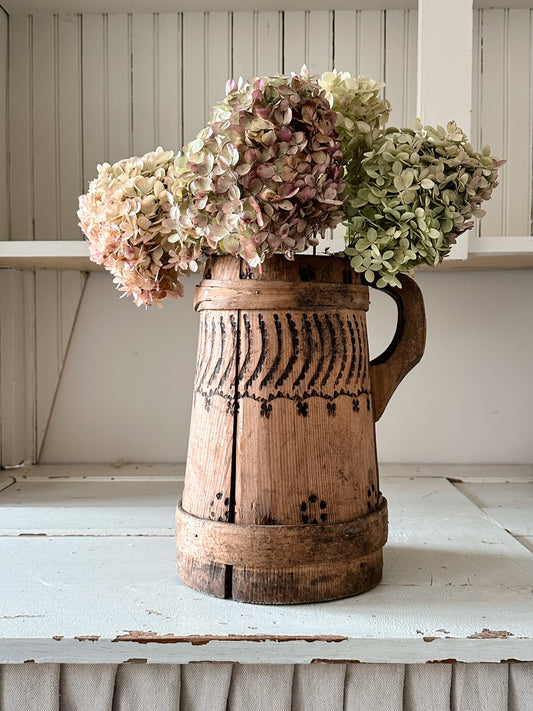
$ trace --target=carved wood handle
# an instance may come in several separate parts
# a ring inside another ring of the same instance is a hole
[[[392,297],[398,308],[398,320],[395,334],[387,349],[370,363],[370,375],[374,416],[376,422],[383,413],[387,404],[398,385],[405,376],[420,360],[424,352],[426,337],[426,322],[423,296],[416,282],[405,274],[400,274],[399,278],[403,288],[387,287],[382,289]]]

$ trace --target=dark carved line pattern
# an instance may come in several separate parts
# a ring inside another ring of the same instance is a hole
[[[355,372],[356,358],[357,351],[356,346],[355,335],[353,325],[350,319],[348,317],[347,321],[348,327],[350,333],[351,355],[349,370],[347,378],[347,382],[351,381]]]
[[[338,323],[341,335],[342,352],[341,363],[338,374],[333,385],[337,386],[341,379],[346,367],[347,359],[347,348],[346,331],[343,320],[337,312],[336,317]]]
[[[220,373],[222,366],[225,349],[226,337],[226,330],[224,322],[223,316],[220,316],[219,322],[220,338],[220,353],[214,368],[208,381],[206,387],[211,386],[215,377]]]
[[[294,321],[292,318],[290,313],[287,313],[286,316],[291,335],[292,352],[286,367],[276,382],[274,387],[280,387],[288,377],[297,361],[299,353],[299,345],[298,330]]]
[[[300,372],[293,384],[293,389],[297,388],[306,375],[311,365],[312,347],[312,337],[311,324],[305,312],[302,317],[303,325],[305,350],[304,353],[304,363]]]
[[[195,390],[197,390],[199,386],[201,378],[202,368],[205,364],[205,352],[207,340],[207,316],[202,314],[200,321],[198,349],[198,355],[197,366],[195,376]]]
[[[209,370],[212,361],[216,331],[215,320],[213,317],[209,323],[207,316],[205,322],[205,343],[206,341],[205,349],[202,356],[202,360],[206,363],[198,384],[198,388],[202,388],[202,386]],[[211,337],[209,340],[209,327],[211,327]]]
[[[266,375],[260,383],[260,388],[262,388],[272,380],[279,366],[281,360],[282,342],[282,326],[277,313],[273,315],[276,331],[276,344],[277,352],[271,367]]]
[[[354,320],[356,329],[357,336],[358,350],[357,348],[358,355],[357,378],[358,383],[361,377],[363,363],[363,346],[361,337],[361,333],[358,319],[355,316]]]
[[[253,340],[251,326],[248,314],[244,313],[243,315],[243,319],[246,335],[246,354],[244,358],[241,366],[238,373],[238,382],[241,383],[246,373],[251,359],[252,351]]]
[[[324,343],[324,332],[323,325],[317,313],[313,313],[313,317],[317,331],[319,336],[320,348],[320,355],[318,363],[314,373],[309,382],[307,388],[311,389],[317,381],[322,369],[325,358]]]
[[[229,314],[229,324],[224,316],[204,320],[200,350],[205,364],[195,388],[195,393],[203,396],[205,405],[209,409],[213,395],[220,397],[228,403],[228,410],[233,412],[238,402],[234,399],[249,398],[261,404],[261,414],[268,419],[272,410],[270,403],[277,399],[287,399],[299,404],[298,415],[307,416],[309,399],[315,397],[329,403],[328,414],[335,417],[336,409],[333,401],[344,394],[352,399],[354,411],[359,411],[359,398],[365,394],[369,405],[368,391],[360,386],[366,380],[360,376],[367,371],[367,358],[365,352],[366,338],[357,316],[346,317],[346,324],[339,314],[313,314],[312,318],[302,313],[300,329],[291,314],[287,312],[286,317],[292,348],[285,368],[274,384],[271,392],[265,395],[250,392],[250,387],[261,375],[265,368],[268,354],[268,327],[262,314],[257,314],[261,343],[259,359],[240,392],[234,395],[236,367],[240,384],[244,381],[253,356],[253,331],[255,326],[249,314],[243,314],[241,340],[245,354],[240,369],[235,362],[235,351],[237,346],[239,330],[235,315]],[[280,370],[284,332],[283,322],[278,313],[273,315],[276,337],[276,352],[270,368],[258,387],[259,391],[272,380]],[[295,388],[304,382],[311,367],[314,347],[319,346],[319,357],[315,371],[302,392],[296,393]],[[333,395],[316,391],[316,382],[321,378],[322,387],[338,368]],[[286,393],[279,389],[288,379],[299,359],[303,354],[303,364],[292,385],[288,385]],[[225,351],[231,347],[231,354],[218,383],[213,387],[223,368]],[[215,348],[217,330],[222,343]],[[314,327],[318,336],[319,345],[315,343]],[[327,349],[330,345],[331,357],[326,358]],[[356,367],[357,375],[350,389],[349,384],[354,378]],[[348,368],[348,352],[351,346],[350,361]],[[344,386],[337,389],[338,384],[344,380]],[[231,343],[229,333],[231,329]]]
[[[234,360],[236,352],[237,340],[237,326],[235,317],[232,313],[230,316],[230,321],[232,340],[232,357],[230,358],[225,370],[217,386],[217,390],[221,391],[231,373],[234,371]],[[233,397],[232,393],[229,397]]]
[[[328,314],[326,314],[325,319],[329,334],[331,342],[331,357],[327,368],[324,376],[321,381],[321,386],[324,387],[329,379],[331,375],[333,368],[334,363],[337,356],[337,340],[334,326]]]
[[[268,341],[268,337],[267,330],[263,315],[259,312],[258,317],[261,339],[261,350],[258,362],[254,370],[245,384],[244,388],[245,392],[257,378],[263,369],[266,360],[266,356]]]

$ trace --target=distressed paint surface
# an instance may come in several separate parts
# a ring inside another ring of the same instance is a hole
[[[318,659],[414,663],[449,659],[469,661],[533,660],[533,604],[531,594],[533,554],[482,511],[444,477],[398,477],[399,467],[384,466],[393,476],[383,476],[383,490],[389,499],[391,527],[385,557],[383,584],[365,595],[324,604],[289,606],[255,606],[207,597],[184,586],[174,573],[175,546],[171,533],[160,535],[161,520],[172,513],[181,476],[171,467],[172,482],[149,469],[146,481],[134,466],[125,467],[123,481],[117,470],[87,467],[33,468],[33,476],[12,471],[2,481],[8,487],[0,491],[0,518],[19,522],[18,534],[0,537],[4,585],[0,621],[0,662],[45,661],[118,662],[141,657],[149,662],[236,661],[247,663],[308,663]],[[36,514],[43,515],[49,527],[36,528]],[[133,503],[138,522],[124,519]],[[459,475],[462,467],[447,467],[447,476]],[[73,478],[54,478],[67,471]],[[106,605],[95,605],[95,600],[106,600]],[[87,522],[96,527],[88,533]]]

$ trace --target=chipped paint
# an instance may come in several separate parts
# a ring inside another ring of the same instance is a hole
[[[363,663],[357,659],[337,659],[317,658],[313,658],[310,663],[313,664],[317,663],[334,664],[358,664]]]
[[[485,627],[481,632],[470,635],[468,635],[467,639],[506,639],[510,637],[515,636],[511,633],[506,631],[500,630],[491,630]]]
[[[130,658],[123,661],[125,662],[123,663],[140,664],[146,664],[148,659],[144,658]]]
[[[64,637],[63,635],[56,635],[52,637],[52,638],[57,641],[61,641]]]
[[[426,664],[453,664],[457,663],[457,659],[453,658],[446,658],[444,659],[428,660],[427,659]]]
[[[7,615],[0,617],[0,619],[8,619],[27,618],[43,618],[46,616],[43,614],[38,614],[34,615],[30,614],[19,614],[15,615]]]
[[[422,638],[424,642],[432,642],[438,639],[439,639],[439,637],[431,636],[426,636]]]
[[[79,641],[90,641],[94,642],[99,640],[100,636],[95,635],[93,636],[76,636],[73,638]]]
[[[323,636],[303,636],[237,635],[194,635],[182,636],[171,634],[160,635],[151,631],[143,631],[133,630],[127,632],[127,634],[117,636],[112,642],[136,642],[141,644],[154,643],[164,644],[171,643],[188,643],[194,646],[206,645],[213,641],[256,642],[292,642],[296,641],[315,642],[343,642],[349,639],[344,636],[337,636],[333,635]]]

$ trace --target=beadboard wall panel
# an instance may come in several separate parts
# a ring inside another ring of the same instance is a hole
[[[8,106],[0,103],[0,113],[8,113],[8,186],[0,179],[0,205],[9,190],[9,208],[0,215],[0,237],[12,239],[81,239],[76,217],[77,197],[96,174],[96,164],[148,151],[159,145],[176,150],[193,137],[209,117],[210,106],[223,97],[226,77],[298,71],[304,62],[314,74],[334,67],[386,81],[385,93],[393,105],[390,124],[410,126],[416,110],[417,10],[385,10],[212,12],[58,15],[51,14],[0,16],[0,35],[9,35],[9,76],[2,80],[10,86]],[[474,24],[473,141],[478,146],[486,142],[509,160],[483,226],[482,238],[471,237],[475,249],[500,248],[500,234],[513,235],[504,244],[521,244],[531,232],[531,125],[532,119],[531,10],[475,10]],[[54,442],[61,442],[54,433],[61,418],[50,418],[85,280],[81,275],[41,271],[25,281],[25,307],[16,317],[26,318],[34,347],[24,392],[35,392],[34,414],[19,421],[27,431],[22,441],[32,443],[24,458],[36,459],[49,428]],[[193,336],[183,347],[185,360],[192,361],[195,345]],[[61,443],[47,448],[47,457],[62,459]],[[76,405],[76,392],[61,392],[69,410]],[[0,48],[0,72],[8,63]],[[0,309],[0,318],[13,318],[5,309]],[[10,412],[9,400],[3,399],[3,412]]]
[[[507,159],[507,164],[501,168],[500,186],[486,207],[487,214],[480,226],[480,237],[499,238],[503,244],[506,237],[524,237],[532,234],[532,121],[533,84],[532,65],[532,9],[484,9],[476,11],[474,19],[473,116],[473,142],[477,147],[489,143],[496,155]],[[493,239],[489,245],[497,247]]]

